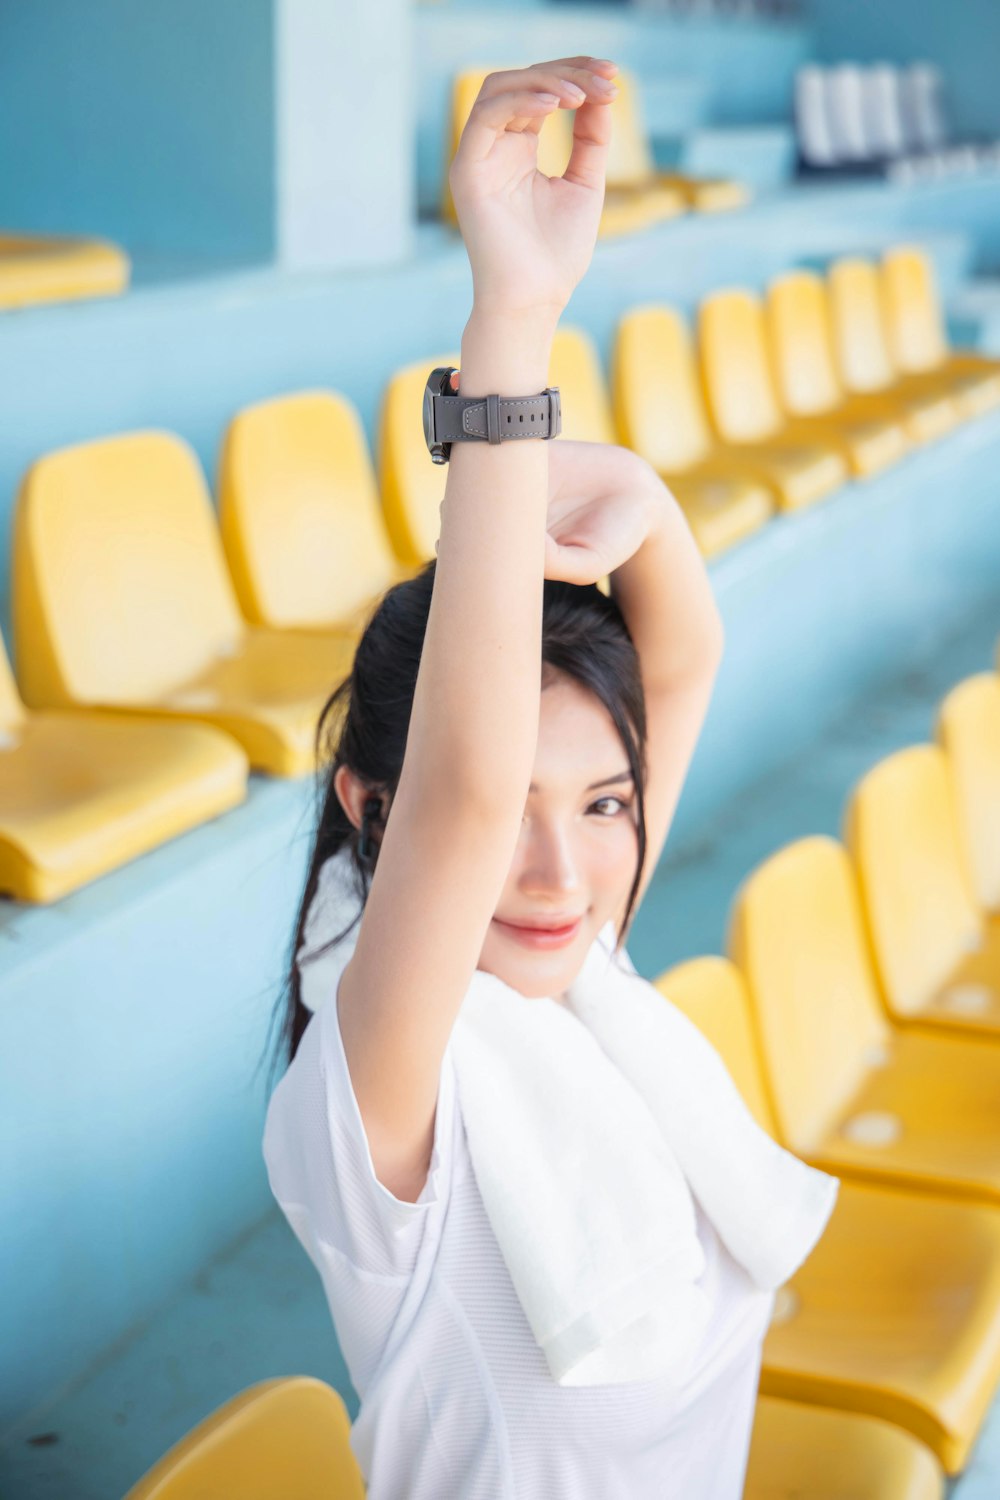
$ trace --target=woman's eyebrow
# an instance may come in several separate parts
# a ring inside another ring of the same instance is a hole
[[[602,779],[591,784],[585,789],[589,792],[600,788],[633,780],[631,771],[627,769],[615,775]],[[532,783],[529,787],[529,793],[537,793],[539,789],[536,783]]]
[[[585,789],[588,791],[595,790],[605,786],[617,784],[628,781],[632,781],[633,778],[630,770],[626,769],[625,770],[613,776],[608,777],[591,784]]]

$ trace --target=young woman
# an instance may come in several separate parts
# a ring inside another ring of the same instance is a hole
[[[679,509],[653,472],[632,453],[599,444],[532,441],[452,445],[436,565],[386,595],[360,642],[351,678],[329,706],[336,735],[329,783],[300,916],[285,1031],[292,1060],[270,1103],[264,1150],[275,1195],[320,1272],[361,1408],[351,1436],[373,1500],[612,1500],[736,1500],[742,1485],[762,1340],[772,1301],[728,1251],[701,1204],[693,1205],[687,1275],[705,1308],[680,1377],[625,1356],[611,1380],[599,1378],[600,1333],[554,1372],[529,1321],[521,1249],[535,1232],[544,1259],[549,1197],[599,1215],[615,1186],[599,1163],[601,1139],[627,1129],[600,1096],[581,1101],[559,1067],[559,1048],[585,1034],[570,1005],[574,985],[610,923],[620,940],[659,856],[705,714],[722,648],[722,630],[703,566]],[[615,65],[577,56],[487,77],[451,168],[451,185],[473,273],[474,303],[462,342],[461,395],[523,397],[544,391],[555,326],[594,249],[603,196]],[[486,1061],[455,1063],[456,1020],[483,981],[527,1039],[506,1091]],[[536,171],[537,130],[557,108],[575,111],[573,155],[561,180]],[[565,1141],[559,1169],[524,1123],[539,1108],[553,1138],[569,1115],[596,1130],[585,1161]],[[570,1242],[566,1279],[584,1278],[598,1250]],[[521,1170],[534,1207],[511,1231]],[[628,1134],[614,1139],[622,1174],[633,1156]],[[640,1301],[629,1315],[641,1332],[647,1311]],[[510,1139],[529,1145],[512,1163]],[[610,574],[610,599],[595,586]]]

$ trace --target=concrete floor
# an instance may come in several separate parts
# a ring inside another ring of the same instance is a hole
[[[0,1500],[118,1500],[143,1471],[190,1427],[239,1390],[263,1378],[295,1373],[313,1373],[342,1390],[352,1416],[357,1405],[337,1346],[318,1278],[279,1215],[271,1213],[208,1265],[182,1294],[115,1348],[82,1381],[33,1414],[0,1452]],[[858,776],[885,753],[932,735],[934,709],[941,695],[963,676],[990,667],[1000,627],[1000,591],[992,609],[980,613],[887,688],[857,703],[812,752],[758,783],[699,830],[699,837],[668,851],[647,898],[631,947],[636,963],[645,973],[696,953],[721,951],[729,897],[740,880],[759,860],[790,839],[814,832],[837,833],[846,794]],[[995,1500],[1000,1491],[1000,1404],[998,1397],[966,1473],[953,1488],[953,1500]]]

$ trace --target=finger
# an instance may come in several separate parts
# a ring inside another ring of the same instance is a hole
[[[573,142],[569,161],[563,175],[564,181],[595,191],[604,191],[609,146],[612,126],[610,109],[606,105],[588,102],[575,111],[573,126]]]
[[[486,158],[498,137],[511,125],[521,119],[540,122],[559,107],[560,99],[552,94],[515,91],[477,99],[464,129],[454,163],[460,167],[463,161],[479,161]]]
[[[556,542],[550,533],[546,533],[545,546],[544,573],[545,577],[576,584],[591,584],[608,572],[607,564],[597,552],[583,545],[572,544],[564,545]]]
[[[616,86],[613,81],[595,72],[592,68],[566,65],[539,64],[527,69],[488,74],[480,92],[480,97],[490,97],[494,94],[518,90],[555,93],[569,106],[581,104],[588,98],[599,101],[614,97]]]
[[[543,67],[553,69],[558,71],[565,67],[581,67],[608,77],[618,73],[618,65],[607,59],[602,59],[586,56],[576,56],[561,59],[549,60],[529,65],[533,67]]]

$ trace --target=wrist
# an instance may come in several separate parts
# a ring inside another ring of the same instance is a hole
[[[556,307],[527,310],[521,309],[505,310],[474,306],[463,334],[461,348],[461,394],[466,397],[493,394],[509,397],[533,395],[547,388],[552,345],[560,310]]]

